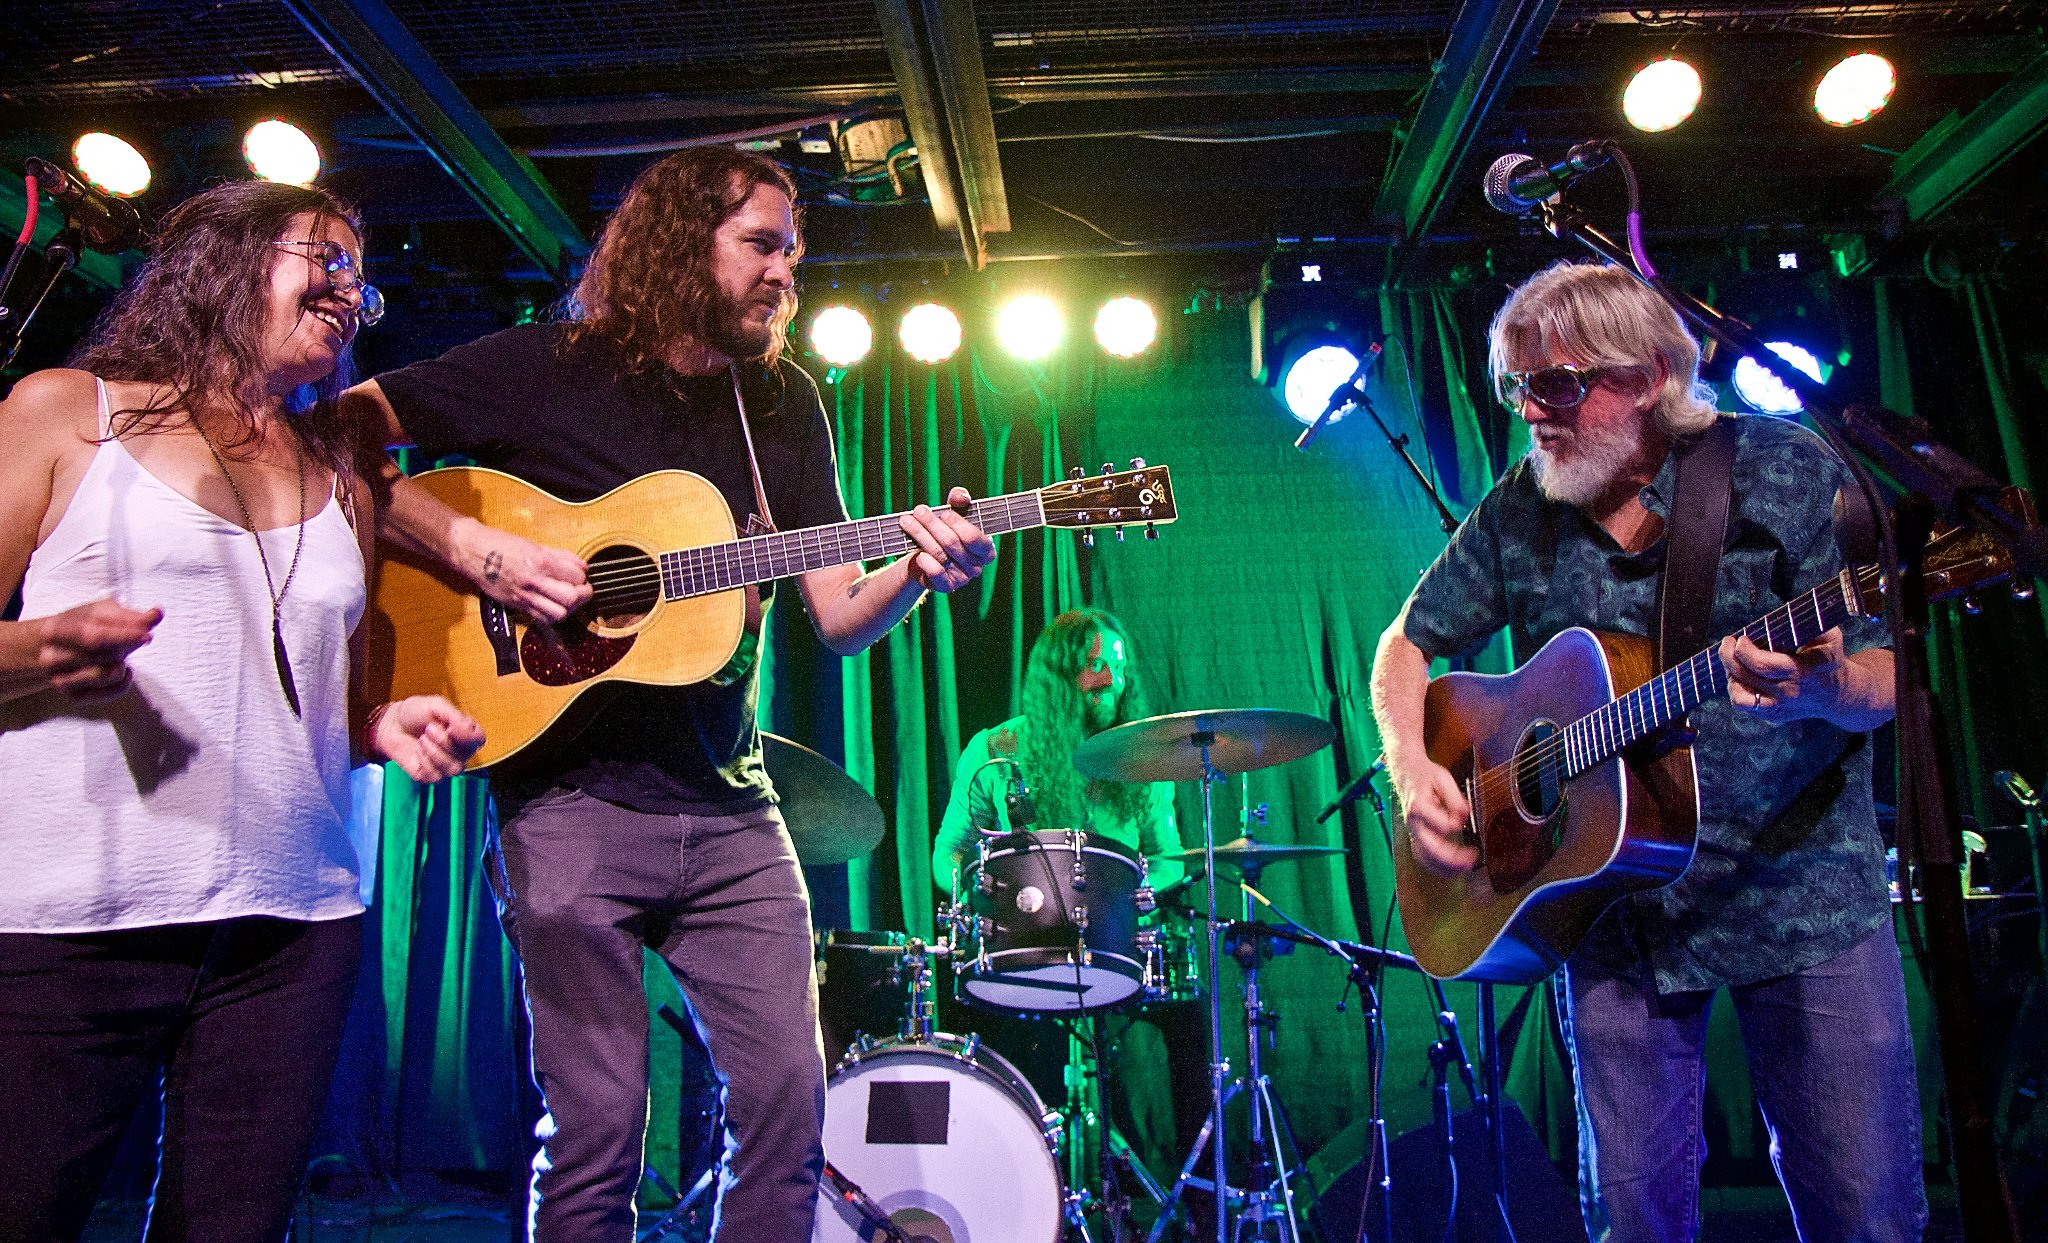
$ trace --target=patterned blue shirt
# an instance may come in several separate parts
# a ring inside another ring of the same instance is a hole
[[[1707,989],[1775,977],[1825,961],[1850,948],[1890,918],[1871,790],[1871,755],[1865,740],[1817,720],[1770,725],[1716,698],[1691,713],[1701,808],[1698,850],[1687,872],[1672,885],[1622,899],[1600,921],[1575,960],[1648,977],[1661,992]],[[1543,498],[1527,457],[1510,468],[1425,573],[1404,609],[1404,635],[1431,657],[1459,655],[1507,627],[1518,663],[1573,625],[1649,637],[1657,615],[1666,547],[1664,538],[1632,554],[1575,507]],[[1842,568],[1831,519],[1833,495],[1849,476],[1824,442],[1801,426],[1766,416],[1740,416],[1732,475],[1731,528],[1711,612],[1711,634],[1726,635],[1821,583]],[[1651,512],[1665,518],[1675,479],[1675,459],[1669,457],[1639,498]],[[1853,652],[1883,643],[1882,625],[1860,618],[1845,627],[1846,646]]]

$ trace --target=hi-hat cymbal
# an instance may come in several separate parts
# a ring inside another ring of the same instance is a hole
[[[806,865],[838,864],[866,856],[883,839],[885,824],[883,813],[871,795],[834,762],[798,743],[763,732],[763,759],[800,862]]]
[[[1146,718],[1107,730],[1083,742],[1074,752],[1073,763],[1083,774],[1101,780],[1126,782],[1202,780],[1202,743],[1208,742],[1210,764],[1222,773],[1235,774],[1292,761],[1327,746],[1336,735],[1326,720],[1301,713],[1268,709],[1190,711]]]
[[[1263,843],[1244,836],[1214,848],[1218,870],[1244,871],[1261,869],[1272,864],[1345,853],[1344,848],[1333,846]],[[1192,871],[1204,863],[1205,851],[1197,848],[1154,857],[1186,863]]]

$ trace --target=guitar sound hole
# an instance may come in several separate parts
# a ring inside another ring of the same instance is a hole
[[[1517,800],[1525,815],[1534,820],[1548,820],[1556,815],[1564,799],[1562,780],[1563,765],[1558,754],[1560,730],[1553,722],[1540,721],[1531,725],[1518,746],[1514,762],[1514,782]]]
[[[586,609],[592,625],[601,630],[621,630],[630,628],[643,619],[661,597],[660,568],[655,559],[640,549],[627,546],[609,546],[590,556],[587,561],[594,596]]]

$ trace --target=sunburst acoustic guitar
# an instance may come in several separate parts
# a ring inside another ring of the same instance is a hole
[[[538,741],[587,692],[610,681],[674,687],[704,681],[727,667],[745,636],[745,587],[834,565],[897,556],[911,547],[896,514],[738,539],[732,513],[715,486],[694,472],[652,472],[589,502],[569,503],[507,474],[473,466],[425,472],[413,481],[461,514],[577,554],[588,563],[594,599],[558,626],[532,624],[508,608],[477,594],[464,579],[429,559],[391,550],[382,564],[366,621],[371,691],[379,702],[419,694],[444,694],[482,723],[488,740],[467,766],[474,769],[505,761]],[[1167,524],[1177,517],[1168,469],[1134,460],[1132,468],[972,502],[971,518],[991,536],[1042,526],[1084,529]]]
[[[1404,828],[1393,850],[1403,927],[1416,959],[1433,976],[1513,984],[1537,983],[1560,967],[1608,905],[1626,894],[1669,884],[1680,876],[1693,858],[1699,812],[1691,748],[1666,744],[1687,712],[1728,689],[1717,644],[1658,673],[1651,644],[1643,638],[1572,627],[1553,638],[1518,669],[1504,676],[1452,672],[1431,680],[1425,698],[1425,747],[1431,759],[1451,771],[1469,798],[1480,857],[1473,871],[1446,878],[1414,860]],[[1850,618],[1880,612],[1883,577],[1875,565],[1851,568],[1749,625],[1742,633],[1770,651],[1790,652]],[[1930,543],[1924,579],[1929,600],[1959,595],[2011,576],[2010,554],[1986,537],[1944,527]],[[2031,499],[2009,488],[2003,505],[2031,521]]]

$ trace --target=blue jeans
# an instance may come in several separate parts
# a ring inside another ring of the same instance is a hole
[[[1772,1159],[1804,1243],[1909,1243],[1920,1239],[1926,1216],[1921,1170],[1921,1122],[1899,953],[1888,925],[1836,958],[1796,973],[1730,988],[1759,1105],[1770,1133]],[[1712,991],[1659,995],[1644,981],[1607,975],[1574,962],[1565,973],[1560,1006],[1574,1065],[1579,1117],[1581,1206],[1593,1243],[1667,1243],[1698,1236],[1706,1034]]]
[[[788,834],[775,807],[722,816],[645,814],[565,788],[508,810],[488,869],[504,927],[521,961],[532,1040],[532,1070],[548,1111],[539,1126],[529,1217],[530,1237],[543,1243],[632,1243],[648,1113],[649,1013],[642,974],[643,946],[664,958],[683,991],[725,1090],[729,1151],[714,1237],[743,1243],[802,1243],[810,1238],[822,1163],[824,1076],[807,894]]]

